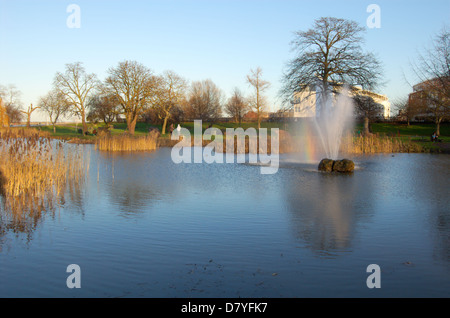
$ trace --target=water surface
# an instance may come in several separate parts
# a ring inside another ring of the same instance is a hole
[[[85,185],[79,189],[69,189],[61,208],[44,214],[26,231],[12,224],[0,234],[0,297],[290,297],[450,297],[450,200],[449,195],[450,159],[449,155],[415,154],[379,155],[353,158],[358,169],[351,175],[330,174],[317,172],[317,163],[297,163],[295,155],[283,155],[278,173],[264,176],[257,165],[243,164],[173,164],[168,147],[151,153],[117,154],[99,153],[86,144],[90,154],[89,173]],[[68,264],[78,264],[81,269],[81,289],[69,289],[66,285]],[[381,289],[369,289],[366,284],[368,264],[378,264],[381,269]]]

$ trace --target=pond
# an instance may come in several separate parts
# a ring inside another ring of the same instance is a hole
[[[317,163],[300,163],[294,154],[280,155],[280,166],[276,174],[261,174],[258,165],[243,163],[172,163],[170,147],[147,153],[120,154],[100,153],[90,145],[84,145],[90,158],[88,175],[82,189],[69,189],[60,208],[43,214],[29,227],[10,224],[0,234],[0,297],[147,297],[151,298],[206,297],[234,298],[241,297],[450,297],[450,155],[432,154],[392,154],[355,157],[356,169],[353,174],[334,174],[317,172]],[[66,271],[69,264],[78,264],[81,274],[81,288],[68,288],[66,282],[70,273]],[[369,264],[377,264],[380,269],[381,288],[368,288]]]

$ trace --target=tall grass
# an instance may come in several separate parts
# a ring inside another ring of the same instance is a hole
[[[43,211],[53,210],[57,203],[62,201],[67,185],[78,185],[84,180],[86,164],[83,154],[79,151],[66,151],[62,143],[48,138],[47,134],[31,129],[6,129],[0,131],[0,194],[3,211],[0,215],[1,223],[16,224],[19,228],[34,223],[40,216]]]
[[[106,135],[97,139],[96,145],[96,149],[103,151],[148,151],[155,150],[158,146],[158,134],[152,132],[143,136],[135,136],[127,134],[117,135]]]

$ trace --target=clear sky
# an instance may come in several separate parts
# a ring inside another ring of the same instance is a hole
[[[354,20],[366,28],[364,49],[375,53],[384,66],[386,85],[377,92],[385,94],[392,100],[408,94],[412,89],[405,80],[405,75],[410,80],[410,63],[417,58],[418,51],[430,45],[432,37],[450,22],[450,0],[388,0],[333,0],[162,0],[155,1],[131,0],[0,0],[0,85],[14,84],[22,93],[21,99],[24,106],[38,103],[39,97],[45,95],[51,88],[55,73],[64,69],[66,63],[82,62],[89,73],[94,73],[103,81],[109,68],[124,60],[135,60],[145,65],[158,74],[170,69],[191,81],[212,79],[228,97],[235,86],[246,92],[250,91],[245,79],[251,68],[262,67],[264,78],[272,83],[267,95],[274,111],[281,105],[276,97],[281,85],[280,81],[285,63],[294,56],[290,48],[293,32],[309,29],[317,18],[329,16]],[[366,10],[370,4],[376,4],[380,7],[381,28],[368,28],[366,22],[371,13]],[[80,28],[69,28],[66,22],[71,13],[66,10],[71,3],[80,7]],[[33,113],[32,120],[45,120],[39,114]]]

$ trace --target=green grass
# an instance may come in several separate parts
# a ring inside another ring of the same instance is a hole
[[[431,123],[425,123],[411,124],[409,127],[405,124],[383,123],[372,123],[372,132],[375,133],[384,134],[392,136],[426,136],[428,139],[435,130],[436,129],[435,124]],[[443,123],[440,127],[440,131],[441,137],[450,137],[450,123]],[[360,123],[360,125],[356,125],[355,130],[358,131],[358,130],[362,131],[363,127]]]

